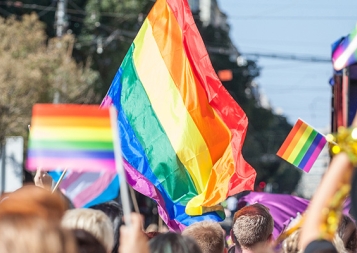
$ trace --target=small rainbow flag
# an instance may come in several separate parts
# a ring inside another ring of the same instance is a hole
[[[30,135],[29,138],[27,168],[30,170],[35,170],[39,167],[46,170],[58,170],[58,168],[74,170],[93,171],[101,171],[104,169],[116,171],[115,163],[113,139],[113,134],[110,115],[110,110],[101,108],[96,105],[36,104],[33,109]]]
[[[337,71],[341,70],[344,68],[357,62],[357,25],[354,30],[345,38],[343,39],[333,52],[332,54],[332,58],[334,69]]]
[[[284,142],[277,153],[278,156],[282,158],[288,162],[305,171],[309,172],[312,166],[316,160],[321,151],[324,147],[326,143],[325,137],[300,119],[298,120],[292,129]]]

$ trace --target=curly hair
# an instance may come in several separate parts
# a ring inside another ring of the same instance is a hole
[[[269,212],[269,208],[257,203],[252,205],[244,207],[235,213],[234,217],[233,234],[236,238],[239,245],[245,248],[250,248],[259,243],[267,241],[271,235],[273,231],[274,223],[273,219]]]

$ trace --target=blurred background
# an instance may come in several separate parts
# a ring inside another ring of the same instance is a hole
[[[351,0],[335,1],[290,1],[276,0],[272,1],[256,0],[245,1],[229,0],[189,0],[190,7],[216,72],[226,88],[248,116],[249,126],[243,151],[244,158],[257,170],[256,190],[280,193],[291,193],[308,198],[312,195],[329,161],[329,157],[325,149],[308,175],[276,156],[277,151],[298,118],[324,133],[331,131],[333,69],[331,62],[331,43],[346,35],[355,27],[357,2]],[[99,104],[105,95],[119,66],[142,23],[155,1],[149,0],[48,0],[0,1],[0,140],[2,145],[1,154],[1,191],[11,191],[24,181],[31,181],[33,177],[23,170],[23,159],[25,151],[33,103],[90,103]]]

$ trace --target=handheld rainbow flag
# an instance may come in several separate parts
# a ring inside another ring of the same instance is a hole
[[[118,176],[116,171],[104,170],[100,172],[89,172],[67,171],[59,187],[62,193],[69,198],[72,204],[77,208],[83,208],[90,207],[94,205],[106,202],[114,199],[118,197],[119,191],[119,183]],[[49,174],[55,182],[58,182],[62,173],[61,171],[50,171]]]
[[[357,25],[355,28],[347,37],[343,39],[337,47],[332,54],[332,58],[334,69],[337,71],[341,70],[346,67],[357,62]]]
[[[321,151],[324,147],[327,141],[325,137],[300,119],[298,120],[292,129],[277,153],[278,156],[282,158],[288,162],[305,171],[309,172],[312,166],[316,160]]]
[[[119,113],[118,117],[120,128],[123,156],[129,183],[138,191],[156,200],[161,217],[171,229],[178,230],[194,222],[205,219],[222,220],[222,208],[218,205],[229,196],[245,190],[253,190],[256,173],[243,159],[241,151],[247,128],[247,116],[224,88],[214,71],[208,55],[193,18],[187,0],[158,0],[148,15],[122,63],[101,106],[115,105]]]
[[[118,136],[117,117],[117,113],[114,107],[106,108],[101,108],[96,105],[54,104],[36,104],[33,108],[28,150],[27,169],[34,170],[41,168],[47,170],[58,170],[59,167],[66,170],[84,172],[82,171],[92,172],[96,171],[100,172],[105,170],[118,173],[119,177],[115,177],[115,173],[108,173],[98,181],[109,187],[109,183],[115,178],[120,179],[120,190],[125,222],[130,225],[130,205],[128,191],[125,181],[126,176],[123,167],[120,140]],[[102,189],[94,189],[96,185],[92,184],[92,192],[85,192],[91,195],[90,199],[98,197],[97,193]],[[85,175],[80,173],[77,175]],[[88,201],[88,197],[84,201]]]
[[[101,108],[95,105],[36,104],[33,108],[30,136],[29,137],[27,167],[30,170],[35,170],[41,168],[48,170],[56,170],[59,168],[67,168],[71,170],[100,171],[105,169],[109,170],[116,171],[114,151],[113,136],[110,114],[109,110]]]

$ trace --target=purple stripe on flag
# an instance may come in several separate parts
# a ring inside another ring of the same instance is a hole
[[[128,184],[132,186],[136,190],[141,193],[151,198],[157,202],[158,206],[158,211],[160,216],[170,229],[176,231],[183,231],[186,226],[176,220],[172,219],[167,215],[168,213],[165,208],[165,203],[160,193],[154,185],[146,178],[139,172],[135,169],[123,158],[123,163],[125,168],[127,180]]]
[[[309,172],[311,168],[321,152],[324,147],[326,143],[326,141],[325,137],[322,137],[322,138],[318,144],[307,164],[303,168],[304,171]]]
[[[321,139],[325,139],[322,135],[318,133],[317,135],[311,144],[309,148],[303,158],[299,165],[297,167],[302,169],[305,168],[305,167],[310,159],[311,156],[313,155],[314,151],[318,145],[320,143]]]
[[[72,200],[75,207],[81,207],[88,203],[95,198],[104,191],[116,176],[116,172],[115,171],[111,172],[107,171],[106,172],[101,174],[101,176],[98,172],[98,179],[87,187],[85,188]]]
[[[41,159],[42,157],[49,158],[56,158],[65,159],[70,158],[87,159],[113,159],[114,161],[114,152],[113,150],[109,151],[95,150],[85,150],[81,149],[79,150],[67,150],[45,149],[30,149],[28,152],[28,157],[34,159]]]

